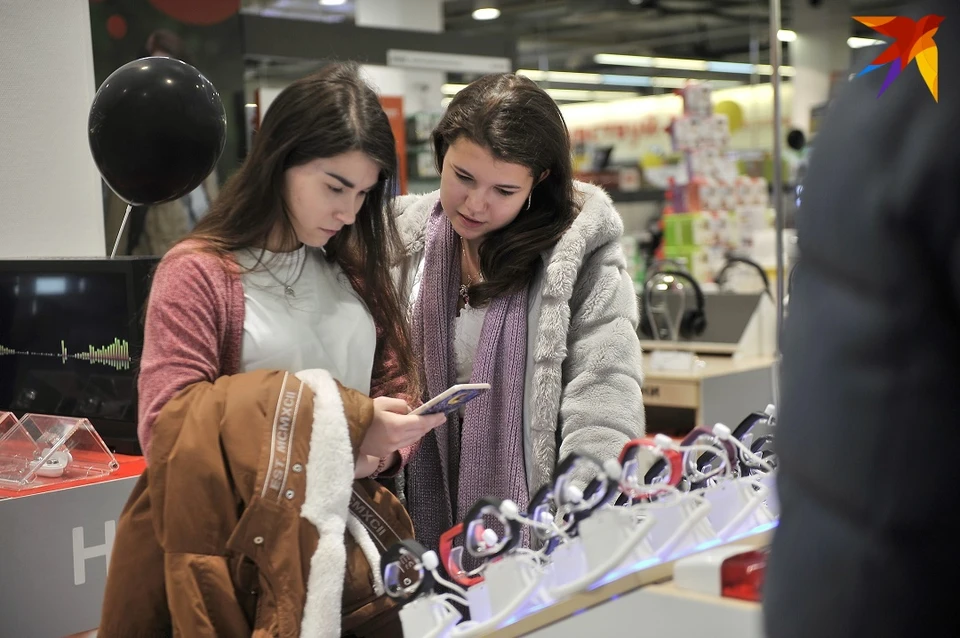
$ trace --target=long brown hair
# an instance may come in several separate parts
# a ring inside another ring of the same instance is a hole
[[[433,134],[433,143],[438,170],[442,171],[444,158],[449,147],[462,137],[489,150],[496,159],[528,168],[534,180],[530,209],[524,208],[512,223],[487,235],[479,249],[480,265],[485,281],[471,287],[469,294],[472,305],[483,305],[493,298],[525,288],[535,274],[541,253],[553,247],[573,221],[578,209],[573,186],[573,172],[569,133],[559,108],[549,95],[528,78],[512,74],[495,74],[482,77],[461,90],[452,100]],[[547,169],[550,173],[540,183],[536,182]]]
[[[388,267],[403,250],[392,209],[398,166],[395,143],[390,124],[375,92],[361,79],[357,65],[336,63],[290,84],[272,102],[255,137],[250,152],[238,172],[229,179],[207,215],[203,217],[187,239],[199,241],[202,248],[224,256],[239,249],[265,246],[271,234],[282,228],[284,244],[296,245],[296,237],[283,196],[284,171],[311,161],[358,150],[370,157],[380,168],[377,185],[368,192],[353,225],[342,228],[325,247],[326,261],[340,265],[374,318],[378,336],[374,379],[384,376],[386,366],[405,372],[409,383],[415,385],[418,377],[409,337],[400,296]],[[387,352],[393,353],[392,361],[385,361]]]

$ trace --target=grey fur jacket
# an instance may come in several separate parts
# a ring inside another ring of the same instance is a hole
[[[553,249],[543,254],[543,265],[529,287],[527,353],[524,405],[524,444],[527,481],[530,494],[552,477],[557,461],[574,452],[589,455],[601,461],[617,457],[626,441],[644,435],[645,420],[641,389],[643,375],[641,350],[637,334],[638,314],[637,299],[620,243],[624,225],[608,195],[598,187],[576,182],[584,205],[574,222]],[[429,194],[402,196],[395,201],[397,222],[407,254],[411,276],[405,289],[406,299],[415,300],[426,239],[427,222],[439,198],[439,190]]]

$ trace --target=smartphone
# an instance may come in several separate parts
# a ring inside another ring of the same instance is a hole
[[[489,390],[491,386],[485,382],[476,384],[460,384],[452,386],[411,412],[411,414],[420,415],[452,412]]]

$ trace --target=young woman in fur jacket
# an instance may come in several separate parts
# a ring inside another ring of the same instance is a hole
[[[170,250],[156,270],[148,306],[139,383],[139,435],[148,464],[120,519],[110,565],[99,636],[396,636],[400,633],[393,603],[383,595],[378,556],[394,541],[413,535],[408,516],[394,496],[367,476],[399,470],[423,434],[444,421],[441,416],[421,417],[407,414],[418,393],[405,376],[415,367],[397,290],[387,265],[400,242],[385,200],[391,195],[398,164],[392,131],[378,99],[352,66],[334,65],[290,85],[272,102],[246,161],[187,240]]]
[[[625,442],[644,434],[637,299],[620,244],[623,222],[606,193],[598,187],[573,181],[569,133],[556,103],[527,77],[505,74],[482,77],[456,94],[433,134],[433,144],[442,182],[438,192],[398,199],[398,224],[412,275],[407,295],[412,306],[413,343],[425,371],[425,394],[432,397],[454,383],[488,382],[493,388],[425,437],[405,476],[407,504],[420,540],[434,548],[441,533],[463,517],[478,498],[489,495],[514,499],[523,509],[532,493],[553,476],[557,462],[572,453],[587,454],[601,461],[617,457]]]

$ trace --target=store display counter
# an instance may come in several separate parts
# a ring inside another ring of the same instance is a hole
[[[57,638],[95,629],[99,623],[108,562],[120,513],[145,465],[143,457],[117,456],[120,468],[108,476],[20,491],[0,490],[0,592],[0,635],[21,638]]]
[[[644,354],[643,402],[648,412],[648,429],[655,431],[676,430],[687,431],[699,425],[719,423],[734,425],[743,419],[743,405],[763,406],[773,402],[773,357],[755,357],[705,356],[699,357],[700,364],[695,370],[683,372],[653,369],[650,363],[650,355]]]
[[[644,634],[671,636],[708,634],[713,638],[762,638],[761,604],[707,595],[681,589],[672,583],[674,561],[667,561],[628,575],[593,590],[581,593],[524,618],[489,635],[496,638],[515,638],[521,636],[533,636],[547,638],[579,638],[592,635],[616,635],[617,631],[642,626]],[[765,547],[771,543],[773,530],[765,530],[732,542],[747,549]]]

